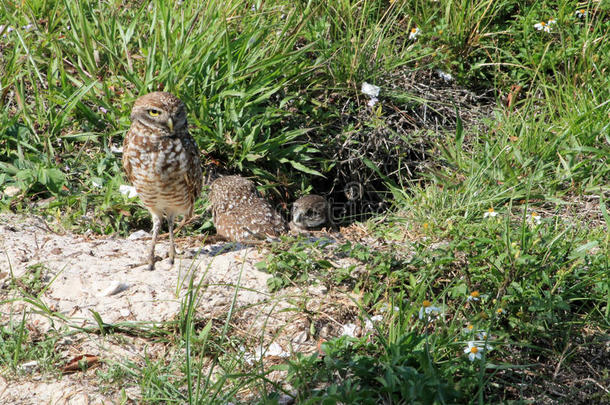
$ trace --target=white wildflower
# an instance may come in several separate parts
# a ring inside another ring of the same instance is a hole
[[[409,39],[414,41],[418,39],[416,38],[420,35],[421,31],[418,27],[415,27],[410,30]]]
[[[469,323],[465,328],[462,329],[463,333],[467,334],[471,333],[474,329],[474,327],[473,325]]]
[[[490,207],[483,215],[483,218],[492,218],[497,216],[499,214],[492,208],[494,207]]]
[[[588,14],[588,12],[584,9],[578,9],[580,10],[576,10],[574,14],[575,14],[577,18],[583,18],[587,16]]]
[[[534,29],[535,28],[540,31],[542,30],[543,31],[549,33],[551,32],[551,24],[554,24],[556,21],[554,19],[550,19],[548,23],[543,21],[540,22],[534,25]]]
[[[469,341],[468,346],[464,349],[464,353],[467,353],[470,361],[475,361],[473,360],[481,359],[483,354],[487,351],[490,351],[492,348],[488,345],[484,345],[483,343],[474,341]]]
[[[446,82],[449,82],[453,80],[453,78],[451,74],[443,72],[442,70],[437,70],[437,72],[438,76]]]
[[[438,316],[442,313],[439,307],[434,306],[433,307],[431,302],[427,300],[424,300],[422,304],[422,308],[420,308],[419,315],[419,319],[429,318],[433,318]]]
[[[542,222],[542,220],[539,214],[535,212],[532,212],[528,219],[527,219],[529,224],[535,226],[540,225]]]
[[[476,290],[474,291],[468,295],[467,300],[468,301],[479,301],[480,297],[480,294],[478,290]]]
[[[487,332],[483,330],[479,330],[475,335],[477,339],[478,339],[483,341],[488,340],[488,334]]]
[[[372,98],[377,98],[380,92],[380,87],[378,86],[373,85],[366,82],[363,82],[361,88],[362,93]]]

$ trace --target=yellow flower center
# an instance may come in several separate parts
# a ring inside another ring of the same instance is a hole
[[[582,10],[579,10],[581,14],[585,14],[585,10],[584,9],[580,9]]]
[[[475,291],[477,290],[473,291],[470,295],[472,296],[470,297],[477,298],[481,295],[480,294],[479,291]]]
[[[430,301],[426,300],[424,300],[422,304],[424,308],[430,307],[433,304]]]
[[[411,33],[415,34],[417,32],[417,28],[412,28],[411,31]]]
[[[478,347],[474,346],[472,348],[471,346],[471,350],[470,348],[471,353],[475,354],[478,353],[479,350]]]
[[[544,27],[546,24],[543,20],[542,22],[541,20],[540,25]]]
[[[489,213],[493,213],[494,212],[494,208],[492,207],[491,206],[488,210]]]
[[[473,328],[473,325],[469,324],[468,326],[467,324],[467,328],[470,330],[474,329]]]

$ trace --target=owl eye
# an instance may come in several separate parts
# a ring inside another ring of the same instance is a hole
[[[150,109],[149,108],[148,113],[151,117],[155,117],[160,115],[160,111],[159,111],[155,109]]]

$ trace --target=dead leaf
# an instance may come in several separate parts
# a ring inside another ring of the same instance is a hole
[[[80,371],[85,371],[90,368],[99,363],[99,357],[92,355],[86,354],[77,356],[70,360],[62,369],[62,374],[69,374],[74,373]]]

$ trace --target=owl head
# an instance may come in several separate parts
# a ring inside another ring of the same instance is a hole
[[[291,218],[292,216],[291,228],[295,228],[298,230],[310,230],[321,226],[325,224],[329,221],[329,206],[327,201],[323,196],[311,194],[301,197],[293,204]]]
[[[135,102],[130,117],[132,123],[137,122],[152,129],[160,130],[164,133],[171,135],[187,127],[186,109],[182,101],[171,93],[163,92],[152,92],[140,97]]]

